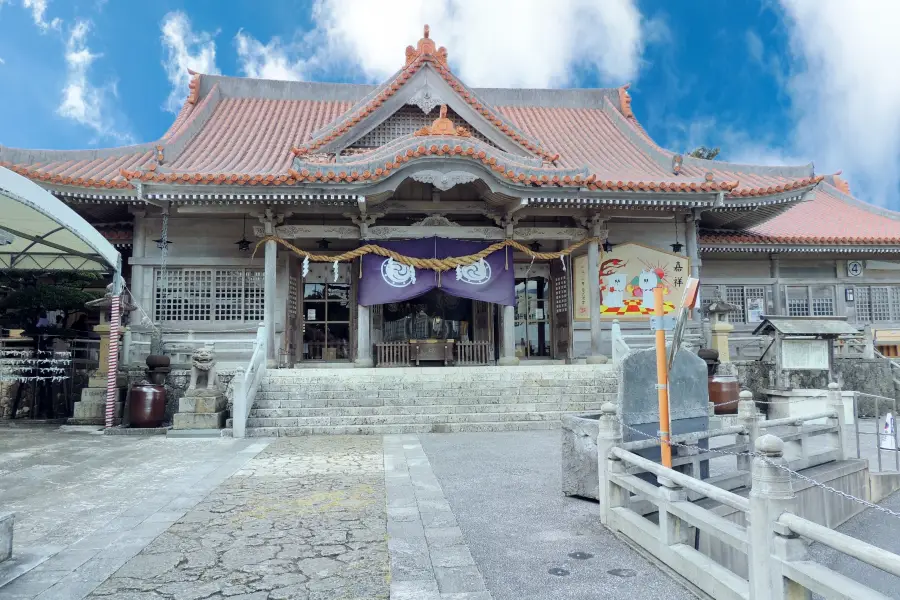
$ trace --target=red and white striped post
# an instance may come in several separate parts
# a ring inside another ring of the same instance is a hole
[[[113,427],[118,390],[117,385],[117,374],[119,351],[119,334],[121,322],[120,296],[114,293],[111,299],[110,313],[111,311],[107,373],[107,384],[105,422],[107,428]]]

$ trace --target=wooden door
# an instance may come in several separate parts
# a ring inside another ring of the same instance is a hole
[[[552,295],[551,310],[552,354],[553,358],[569,360],[571,356],[572,337],[571,328],[570,276],[568,271],[563,269],[559,260],[552,260],[550,264],[550,274]]]

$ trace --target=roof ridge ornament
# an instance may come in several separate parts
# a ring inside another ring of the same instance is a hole
[[[623,115],[625,117],[629,119],[634,119],[634,114],[631,107],[632,100],[627,91],[630,87],[630,83],[626,83],[626,84],[618,88],[619,105],[620,111]]]
[[[415,136],[441,135],[446,136],[469,137],[472,135],[467,128],[460,126],[455,126],[452,120],[447,117],[448,108],[446,104],[442,104],[440,108],[439,117],[434,120],[431,126],[426,126],[414,132]]]
[[[430,37],[430,27],[426,24],[424,27],[424,35],[418,42],[416,48],[411,45],[406,48],[406,61],[405,65],[408,66],[413,62],[421,57],[429,56],[443,65],[447,66],[447,51],[445,47],[438,48],[435,43]]]

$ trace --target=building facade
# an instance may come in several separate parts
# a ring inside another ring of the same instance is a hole
[[[136,305],[130,324],[133,361],[149,351],[151,321],[172,338],[215,341],[218,353],[232,346],[240,361],[260,322],[269,324],[271,359],[282,365],[334,363],[379,364],[514,364],[521,361],[599,361],[610,352],[610,325],[617,318],[626,329],[646,330],[651,297],[641,287],[643,272],[663,277],[668,311],[677,300],[688,276],[700,277],[704,307],[718,297],[738,307],[731,317],[738,329],[751,329],[761,314],[849,315],[852,322],[885,330],[900,326],[900,215],[856,200],[840,174],[817,175],[811,165],[767,167],[697,159],[659,147],[633,115],[628,88],[550,90],[469,88],[450,71],[446,49],[426,35],[397,59],[402,68],[381,86],[273,81],[193,74],[189,96],[171,127],[158,141],[129,147],[83,151],[38,151],[0,147],[0,164],[39,182],[93,223],[128,256],[127,284]],[[442,261],[440,268],[412,267],[409,260]]]

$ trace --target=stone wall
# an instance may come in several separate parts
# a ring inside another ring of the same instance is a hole
[[[879,359],[837,358],[835,362],[835,378],[844,390],[859,392],[892,398],[897,398],[890,365],[887,361]],[[763,390],[770,389],[774,370],[772,363],[757,361],[735,361],[733,364],[737,371],[737,376],[742,388],[753,392],[755,400],[766,400]],[[789,375],[790,387],[797,389],[826,389],[828,384],[826,371],[791,371]],[[874,400],[863,396],[858,399],[858,416],[873,416],[875,411]],[[884,402],[878,409],[882,416],[889,409]]]

